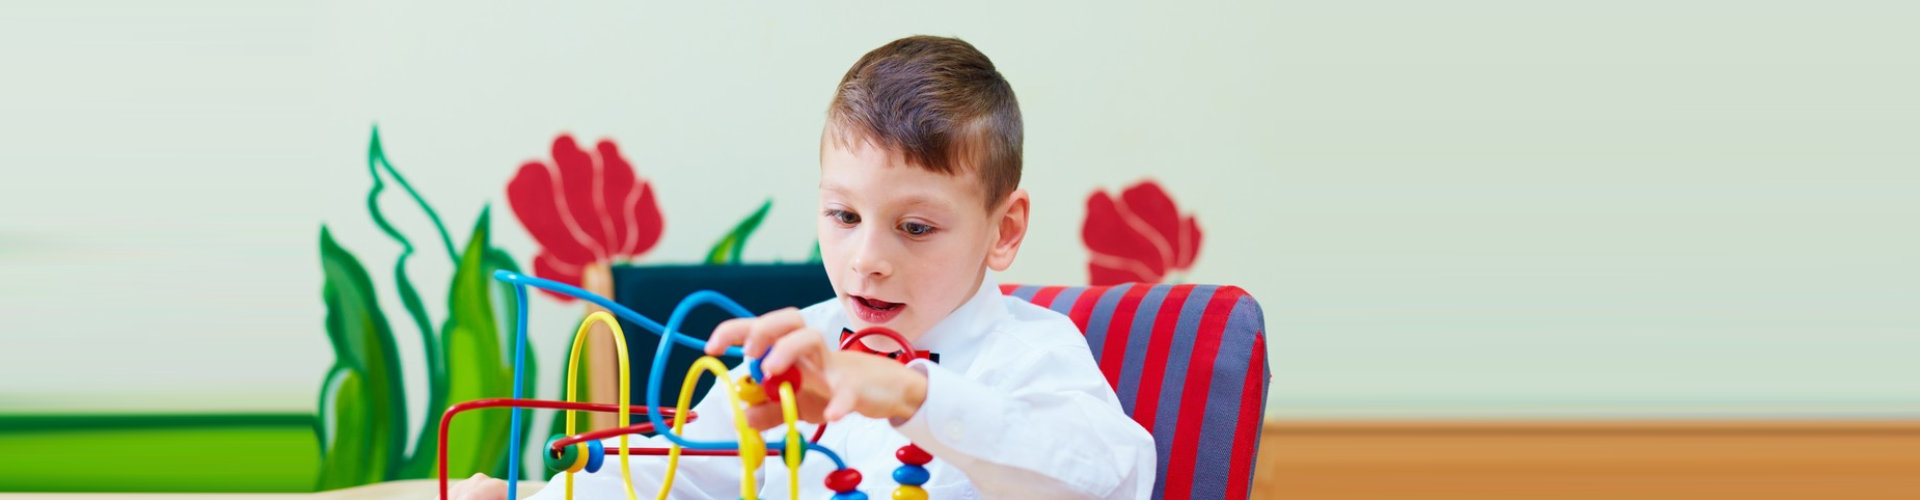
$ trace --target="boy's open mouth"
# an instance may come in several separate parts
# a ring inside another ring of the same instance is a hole
[[[907,304],[890,302],[862,296],[848,295],[855,307],[852,311],[857,318],[869,324],[882,324],[898,316],[905,308]]]

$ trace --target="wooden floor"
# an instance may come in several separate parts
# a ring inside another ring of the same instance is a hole
[[[1920,421],[1746,422],[1327,422],[1268,421],[1264,430],[1253,489],[1253,498],[1333,500],[1362,499],[1725,499],[1920,500]]]

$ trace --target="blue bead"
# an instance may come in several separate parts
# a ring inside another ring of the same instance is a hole
[[[925,484],[930,479],[930,473],[923,467],[915,465],[902,465],[894,470],[892,476],[895,482],[901,485],[906,485],[917,486]]]
[[[831,500],[868,500],[869,497],[864,493],[857,491],[850,491],[852,492],[838,493],[831,497]]]
[[[605,452],[603,444],[597,440],[586,441],[588,450],[587,461],[584,467],[585,472],[592,473],[596,472],[601,468],[604,463]]]

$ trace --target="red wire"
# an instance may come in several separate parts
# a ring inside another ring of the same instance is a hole
[[[896,358],[904,365],[918,358],[918,354],[913,348],[912,343],[908,341],[900,334],[886,327],[872,326],[861,330],[843,339],[840,346],[840,350],[847,350],[864,337],[876,335],[884,336],[898,343],[904,350],[904,354]]]
[[[619,408],[618,404],[588,403],[527,399],[501,398],[493,398],[463,402],[450,406],[443,414],[438,432],[438,468],[440,499],[444,500],[448,498],[447,458],[448,434],[453,417],[460,413],[477,409],[508,407],[587,411],[605,413],[618,413]],[[642,406],[628,405],[629,412],[646,415],[656,411],[664,417],[675,417],[677,412],[670,408],[653,408]],[[696,413],[688,411],[689,422],[698,417]]]
[[[440,500],[448,499],[447,456],[447,436],[453,416],[469,410],[505,407],[587,411],[605,413],[617,413],[619,408],[617,404],[585,403],[529,399],[493,398],[469,401],[452,405],[443,413],[438,434],[438,468]],[[885,336],[899,344],[905,353],[897,358],[904,365],[919,357],[910,342],[897,332],[884,327],[875,326],[858,331],[841,341],[840,350],[846,350],[864,337],[875,335]],[[590,440],[603,439],[624,434],[650,432],[654,430],[649,422],[590,432],[564,438],[555,443],[555,449]],[[667,418],[674,418],[677,412],[671,408],[653,408],[629,404],[629,412],[645,416],[654,411]],[[706,450],[682,449],[681,454],[687,456],[738,456],[739,450]],[[628,456],[659,456],[668,454],[671,448],[626,448]],[[816,429],[810,441],[817,443],[828,426],[822,422]],[[699,415],[689,410],[687,422],[695,421]],[[780,450],[767,450],[767,456],[780,456]],[[616,455],[620,452],[613,448],[608,454]]]
[[[566,447],[585,441],[600,440],[615,437],[620,435],[655,432],[652,422],[644,422],[639,424],[588,432],[566,437],[555,441],[549,449],[550,452],[557,453]],[[689,417],[688,423],[697,420]],[[668,421],[669,425],[672,425],[672,421]]]

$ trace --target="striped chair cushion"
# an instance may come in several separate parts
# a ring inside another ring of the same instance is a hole
[[[1082,330],[1095,357],[1126,411],[1155,437],[1159,460],[1154,498],[1246,498],[1249,494],[1269,376],[1265,355],[1263,314],[1255,300],[1238,287],[1207,285],[1154,285],[1138,283],[1114,286],[1082,287],[1002,285],[1002,292],[1067,315]]]

